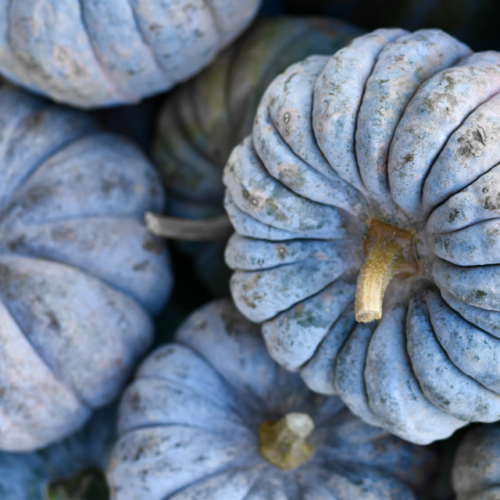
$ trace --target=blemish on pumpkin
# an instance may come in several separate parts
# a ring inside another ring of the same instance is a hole
[[[146,270],[149,266],[149,262],[147,261],[142,261],[134,265],[132,269],[135,271],[141,271]]]
[[[130,398],[130,403],[133,410],[138,411],[141,409],[141,397],[138,391],[134,391],[131,397]]]
[[[409,153],[403,157],[403,162],[404,164],[415,161],[414,160],[414,155],[415,154]]]
[[[49,311],[46,313],[50,321],[48,327],[49,325],[49,328],[57,332],[61,332],[61,325],[53,311]]]
[[[16,252],[23,249],[25,246],[25,236],[23,235],[13,241],[8,243],[8,247],[11,252]]]
[[[102,179],[101,184],[101,192],[105,193],[103,194],[108,194],[114,189],[117,187],[117,184],[107,179]]]
[[[277,244],[275,247],[275,251],[278,256],[278,257],[282,258],[286,256],[287,252],[286,247],[285,247],[282,245]]]
[[[477,300],[481,300],[488,295],[487,294],[487,293],[481,290],[476,290],[474,293],[474,295]]]
[[[490,210],[492,211],[497,210],[500,206],[500,193],[497,193],[497,200],[496,204],[493,196],[489,196],[485,198],[483,206],[486,210]]]
[[[452,212],[449,213],[448,217],[448,221],[451,223],[453,223],[456,218],[460,213],[458,209],[453,209]]]

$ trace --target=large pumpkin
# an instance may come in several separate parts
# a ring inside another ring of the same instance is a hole
[[[137,361],[150,345],[153,330],[148,312],[158,312],[164,303],[173,283],[165,246],[147,233],[142,221],[145,210],[161,210],[165,198],[156,171],[135,146],[115,135],[100,132],[93,121],[85,114],[61,107],[10,88],[0,89],[0,346],[0,449],[27,450],[43,446],[72,432],[89,418],[93,408],[100,407],[116,397]]]
[[[3,500],[109,500],[109,490],[104,476],[115,438],[115,427],[116,409],[114,405],[97,411],[90,421],[79,431],[62,441],[36,452],[26,453],[0,453],[0,495]]]
[[[500,428],[498,424],[479,425],[469,430],[457,449],[454,459],[452,473],[452,480],[453,488],[456,494],[456,500],[500,500]]]
[[[323,394],[339,394],[355,414],[410,441],[426,443],[449,436],[453,431],[471,421],[491,422],[500,419],[500,251],[499,200],[500,122],[500,53],[488,52],[471,54],[467,47],[439,30],[424,30],[412,34],[396,29],[380,30],[359,38],[332,57],[311,57],[291,67],[268,88],[257,113],[253,134],[234,150],[225,170],[226,206],[237,232],[227,247],[226,260],[235,271],[230,287],[238,308],[252,321],[263,323],[263,331],[271,356],[286,368],[299,371],[310,388]]]
[[[346,45],[362,31],[348,24],[328,19],[279,17],[274,19],[258,19],[244,35],[216,58],[214,62],[197,77],[180,86],[168,95],[161,111],[152,151],[155,164],[159,169],[168,194],[167,215],[195,220],[224,215],[222,172],[232,149],[251,132],[254,115],[263,93],[271,81],[291,64],[313,54],[331,54]],[[216,294],[227,295],[229,274],[223,263],[224,242],[182,244],[182,249],[195,255],[197,269]],[[169,225],[167,236],[183,239],[189,234],[184,224],[177,229]],[[194,240],[200,238],[201,229],[195,228]]]
[[[188,78],[208,64],[221,48],[229,44],[249,23],[256,13],[261,0],[248,0],[235,2],[231,0],[81,0],[18,0],[14,2],[0,0],[0,72],[13,81],[33,91],[49,96],[55,100],[85,108],[135,102],[146,96],[163,91]]]
[[[114,500],[184,500],[197,498],[219,500],[314,499],[363,500],[416,499],[411,489],[426,488],[434,458],[430,450],[406,443],[384,431],[368,425],[352,415],[337,397],[323,397],[310,392],[296,374],[288,373],[270,359],[257,327],[241,316],[228,299],[221,299],[194,312],[178,330],[177,343],[163,346],[151,354],[140,367],[133,383],[127,389],[120,404],[118,430],[119,437],[108,468],[108,479]]]

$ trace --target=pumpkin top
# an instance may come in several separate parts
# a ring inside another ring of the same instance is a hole
[[[251,320],[264,323],[263,331],[273,357],[290,369],[300,369],[312,388],[332,395],[340,390],[329,369],[354,327],[348,319],[353,312],[358,320],[380,320],[365,331],[369,344],[362,355],[373,360],[374,375],[359,385],[355,411],[371,422],[378,422],[404,438],[423,443],[445,437],[469,420],[493,421],[498,416],[500,374],[497,370],[500,294],[496,279],[500,263],[496,195],[500,149],[497,106],[500,87],[500,54],[494,52],[472,53],[469,48],[440,30],[423,30],[411,34],[395,28],[364,35],[331,57],[313,56],[293,65],[271,83],[258,108],[252,135],[234,150],[225,168],[226,208],[237,232],[226,249],[227,264],[236,271],[230,284],[237,307]],[[429,372],[430,361],[439,371],[443,366],[443,359],[455,384],[449,385]],[[329,332],[344,313],[347,318],[332,349]],[[413,344],[408,344],[410,367],[402,343],[411,332]],[[396,378],[391,373],[393,365],[409,367]],[[409,392],[403,388],[405,376],[416,382]],[[471,396],[463,399],[459,387],[469,387]],[[433,354],[421,355],[422,341]],[[382,374],[381,352],[389,365]],[[479,348],[484,340],[492,350]],[[401,413],[394,418],[395,406]]]
[[[433,459],[429,450],[403,442],[379,428],[371,427],[352,415],[336,397],[323,397],[310,392],[297,375],[285,372],[268,355],[258,328],[241,316],[229,300],[223,299],[209,304],[193,313],[180,327],[174,344],[164,346],[152,353],[140,367],[135,380],[125,392],[120,406],[118,443],[115,448],[108,473],[113,499],[165,498],[210,497],[221,499],[249,498],[262,499],[272,494],[272,498],[318,498],[320,493],[333,495],[337,498],[414,498],[409,485],[425,485]],[[280,461],[296,446],[300,459],[292,464]]]

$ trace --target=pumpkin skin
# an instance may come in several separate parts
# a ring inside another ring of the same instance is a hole
[[[86,425],[76,433],[62,441],[36,452],[26,453],[12,453],[4,452],[0,453],[0,493],[3,500],[59,500],[49,495],[51,485],[57,482],[68,480],[86,471],[102,473],[102,478],[105,485],[104,472],[107,466],[115,438],[116,404],[97,411]],[[101,497],[92,497],[92,500],[107,500],[105,486]],[[88,495],[82,498],[91,498]]]
[[[146,96],[166,90],[196,73],[210,62],[220,50],[245,29],[258,10],[260,0],[233,2],[226,0],[132,0],[111,0],[104,2],[93,0],[74,1],[70,0],[23,0],[12,3],[6,0],[1,0],[0,5],[0,71],[5,77],[30,90],[50,97],[54,100],[85,108],[136,102]]]
[[[173,282],[166,247],[147,232],[142,220],[145,210],[162,208],[164,196],[156,171],[135,146],[117,136],[102,132],[86,114],[55,105],[12,88],[2,88],[0,92],[0,210],[1,214],[0,233],[0,342],[2,346],[0,357],[0,450],[27,451],[44,446],[71,433],[88,419],[93,409],[104,405],[116,398],[134,366],[152,342],[152,326],[149,314],[158,312],[168,297]]]
[[[152,155],[168,194],[167,213],[177,217],[199,219],[214,217],[225,213],[223,208],[224,188],[222,181],[222,171],[233,148],[250,133],[256,109],[263,94],[270,82],[290,65],[312,54],[330,54],[347,45],[361,30],[351,25],[328,19],[279,17],[271,19],[257,19],[243,36],[218,56],[212,64],[199,75],[177,88],[167,96],[161,111],[152,147]],[[181,243],[182,250],[195,256],[195,266],[215,295],[228,296],[229,272],[224,264],[224,242]]]
[[[478,425],[469,430],[461,442],[455,454],[452,472],[452,482],[454,491],[456,495],[456,500],[500,500],[500,427],[496,424],[490,425]]]
[[[194,312],[179,328],[175,343],[161,347],[150,355],[139,368],[134,382],[125,391],[120,405],[118,427],[119,439],[115,447],[108,471],[108,479],[114,500],[206,499],[314,499],[324,498],[353,499],[415,499],[412,488],[418,485],[425,488],[434,459],[431,451],[402,441],[383,430],[367,425],[350,413],[337,397],[323,397],[310,392],[297,375],[284,371],[268,355],[258,327],[242,317],[228,299],[220,299]],[[257,428],[263,420],[280,418],[289,411],[306,411],[317,424],[311,439],[316,449],[311,458],[294,470],[284,472],[262,459],[257,450]]]
[[[381,30],[357,39],[332,57],[311,57],[291,67],[270,85],[259,106],[252,135],[233,151],[225,170],[226,208],[236,230],[226,249],[226,262],[235,271],[230,284],[237,308],[252,321],[263,323],[262,330],[271,356],[287,369],[298,370],[310,388],[322,394],[339,394],[356,415],[405,439],[422,444],[445,438],[469,421],[493,422],[500,418],[500,374],[498,370],[500,314],[497,281],[498,264],[496,163],[500,161],[497,118],[500,86],[500,54],[492,52],[470,54],[470,49],[439,30],[422,30],[410,35],[400,30]],[[382,320],[356,324],[353,307],[360,268],[364,269],[363,238],[369,238],[372,216],[415,233],[420,272],[404,280],[392,279],[384,296]]]

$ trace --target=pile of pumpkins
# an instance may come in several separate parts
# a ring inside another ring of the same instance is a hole
[[[329,18],[256,18],[260,1],[202,0],[34,0],[0,1],[0,417],[0,500],[444,500],[440,482],[449,482],[459,500],[500,500],[500,253],[500,52],[473,52],[466,44],[438,29],[381,28],[371,32]],[[165,242],[175,239],[175,255],[187,254],[201,281],[188,285],[193,293],[203,281],[215,299],[190,312],[177,329],[173,341],[159,344],[157,315],[169,310],[176,268]],[[150,151],[143,151],[132,140],[102,128],[94,109],[135,102],[178,85],[164,97]]]

